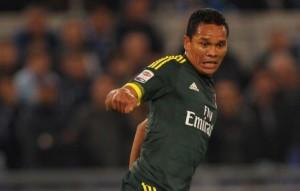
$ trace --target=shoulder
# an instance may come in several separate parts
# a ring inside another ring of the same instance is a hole
[[[158,59],[153,62],[149,65],[133,79],[136,81],[142,83],[144,83],[148,81],[153,78],[158,79],[166,80],[174,77],[179,70],[179,69],[186,61],[185,57],[181,55],[169,55],[171,56],[166,56]]]
[[[186,61],[185,57],[182,55],[169,55],[158,59],[147,66],[147,68],[152,70],[155,71],[175,70],[181,67],[181,65],[185,63]]]

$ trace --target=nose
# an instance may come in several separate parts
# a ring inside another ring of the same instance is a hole
[[[207,56],[212,57],[216,57],[217,56],[217,52],[216,47],[213,46],[211,47],[207,50]]]

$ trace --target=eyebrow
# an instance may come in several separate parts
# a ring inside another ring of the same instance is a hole
[[[209,38],[201,37],[200,40],[209,41]],[[222,42],[223,43],[224,42],[225,44],[226,40],[220,40],[216,43],[218,43]]]
[[[199,38],[202,40],[208,41],[210,39],[203,37]]]

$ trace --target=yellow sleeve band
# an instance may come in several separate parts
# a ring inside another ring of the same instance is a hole
[[[132,88],[136,93],[138,97],[138,100],[139,104],[140,104],[142,96],[143,96],[143,92],[141,88],[141,86],[140,88],[137,84],[133,83],[126,83],[124,86],[124,87],[127,86]]]

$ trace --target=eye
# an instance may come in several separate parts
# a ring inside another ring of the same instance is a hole
[[[205,48],[209,46],[209,43],[207,42],[200,42],[200,45]]]
[[[217,47],[222,48],[227,44],[223,41],[218,43],[217,42]]]

